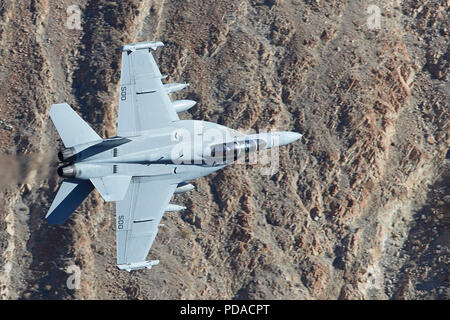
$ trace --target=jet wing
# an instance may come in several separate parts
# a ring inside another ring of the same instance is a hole
[[[153,181],[146,177],[133,177],[124,200],[116,202],[116,228],[117,261],[119,269],[129,271],[146,267],[150,268],[159,261],[145,261],[146,258],[158,231],[160,221],[169,204],[169,202],[177,186],[173,185],[166,181]]]
[[[179,119],[166,90],[163,85],[161,79],[163,78],[150,50],[163,45],[161,42],[145,42],[122,46],[122,64],[120,86],[119,105],[118,128],[117,136],[131,136],[138,135],[143,131],[156,128],[165,127],[168,123]]]

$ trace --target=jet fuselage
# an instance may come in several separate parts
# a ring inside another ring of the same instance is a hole
[[[180,183],[202,177],[220,169],[251,152],[255,152],[261,149],[287,144],[299,138],[296,134],[289,132],[267,133],[246,135],[237,131],[215,123],[196,120],[182,120],[171,123],[168,127],[149,130],[138,136],[130,137],[116,137],[112,139],[126,140],[116,145],[103,142],[112,141],[107,139],[74,147],[72,153],[71,164],[61,168],[58,172],[63,178],[73,178],[85,180],[107,176],[116,175],[139,177],[148,177],[155,180],[163,178],[174,183]]]

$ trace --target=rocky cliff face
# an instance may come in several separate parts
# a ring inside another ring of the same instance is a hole
[[[450,152],[448,12],[448,1],[372,1],[381,12],[380,29],[368,29],[367,1],[272,0],[184,1],[179,0],[75,1],[22,0],[0,2],[0,181],[3,196],[0,203],[0,296],[5,299],[77,298],[198,299],[449,299],[449,271]],[[169,75],[168,81],[188,81],[192,86],[176,96],[196,100],[199,104],[181,117],[185,119],[204,119],[242,130],[290,130],[304,133],[302,141],[280,150],[278,171],[272,175],[264,175],[265,165],[236,165],[195,182],[197,191],[175,197],[175,202],[189,207],[184,213],[166,213],[149,257],[162,261],[156,269],[128,273],[115,269],[115,220],[113,204],[106,204],[95,191],[81,206],[66,225],[49,227],[43,219],[58,187],[56,153],[62,145],[48,115],[51,103],[68,102],[103,136],[115,136],[120,70],[120,47],[123,43],[159,39],[167,45],[155,53],[162,72]],[[80,290],[68,289],[66,267],[76,264],[81,270]],[[68,8],[76,3],[81,10],[81,30],[67,28]]]

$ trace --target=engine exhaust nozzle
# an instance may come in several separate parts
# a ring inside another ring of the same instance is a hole
[[[58,175],[63,178],[75,178],[76,176],[76,170],[74,165],[66,165],[68,166],[59,167],[57,171]]]
[[[75,148],[71,147],[72,148],[67,148],[62,150],[59,152],[58,153],[58,159],[62,162],[67,162],[71,160],[76,154],[76,152]]]

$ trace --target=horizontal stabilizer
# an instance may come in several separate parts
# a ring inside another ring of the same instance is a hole
[[[131,180],[131,176],[121,176],[109,176],[101,178],[95,178],[91,179],[92,183],[98,191],[104,200],[108,202],[113,201],[119,201],[123,200],[125,196],[129,186]]]
[[[145,268],[150,269],[154,266],[158,265],[159,264],[159,260],[149,260],[151,261],[135,262],[137,263],[125,264],[117,265],[117,267],[121,270],[125,270],[129,272],[133,270],[138,270],[143,269]]]
[[[94,187],[90,181],[82,180],[67,180],[63,181],[53,202],[46,216],[46,218],[49,224],[63,224],[76,209],[90,193],[94,188]]]
[[[61,104],[55,104],[51,106],[50,115],[52,120],[66,148],[81,144],[99,140],[102,140],[100,136],[66,103]]]

